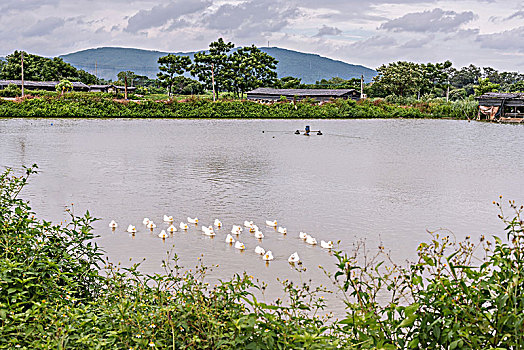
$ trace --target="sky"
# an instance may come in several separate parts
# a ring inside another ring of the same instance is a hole
[[[353,0],[139,0],[0,0],[0,56],[19,50],[46,56],[55,56],[85,49],[108,46],[129,47],[171,52],[197,51],[207,48],[209,43],[220,37],[239,46],[254,45],[261,47],[267,45],[316,54],[350,63],[376,68],[385,63],[401,60],[425,63],[451,60],[456,68],[471,64],[494,67],[499,70],[524,72],[524,0],[373,0],[369,1]]]

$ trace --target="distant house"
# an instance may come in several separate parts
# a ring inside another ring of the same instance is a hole
[[[37,90],[56,91],[56,85],[61,82],[55,81],[24,81],[24,89],[31,90]],[[22,80],[0,80],[0,89],[5,89],[9,85],[13,84],[20,88],[22,87]],[[89,91],[89,86],[83,83],[79,82],[71,82],[73,86],[73,91]]]
[[[107,85],[90,85],[89,87],[89,91],[92,92],[114,93],[121,92],[119,93],[124,93],[125,91],[125,86],[118,86],[111,84]],[[136,91],[136,87],[127,86],[128,93],[133,93]]]
[[[489,92],[477,98],[479,105],[479,110],[477,120],[501,121],[518,122],[524,122],[524,93],[501,93]]]
[[[316,100],[320,102],[327,101],[331,99],[350,99],[357,100],[361,98],[360,94],[361,93],[354,89],[284,89],[262,88],[257,88],[257,89],[247,92],[247,96],[248,100],[265,101],[275,101],[284,97],[288,100],[295,100],[297,101],[309,98]]]

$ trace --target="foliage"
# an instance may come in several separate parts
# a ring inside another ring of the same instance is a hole
[[[486,79],[479,79],[479,81],[478,85],[474,86],[475,96],[480,96],[486,94],[484,93],[493,92],[497,92],[500,86],[501,85],[490,82],[489,78],[484,78]]]
[[[266,285],[254,282],[250,276],[240,275],[212,286],[205,281],[209,268],[199,264],[194,271],[188,271],[179,266],[176,255],[169,255],[164,262],[165,274],[141,275],[138,264],[128,268],[122,268],[101,260],[102,251],[94,244],[91,224],[96,220],[87,213],[82,217],[75,216],[72,208],[68,209],[71,221],[57,225],[37,219],[27,203],[18,197],[30,175],[36,172],[36,166],[26,169],[26,174],[18,178],[9,170],[0,175],[0,349],[47,349],[130,349],[164,348],[215,349],[335,349],[341,342],[315,313],[324,308],[323,299],[319,298],[322,288],[313,288],[308,285],[298,286],[288,281],[282,283],[288,302],[277,301],[273,304],[260,303],[252,292],[259,290],[263,292]]]
[[[24,78],[28,81],[58,81],[63,80],[80,81],[86,84],[93,84],[97,82],[96,77],[82,70],[78,70],[71,65],[66,63],[60,58],[56,57],[52,59],[30,54],[24,53]],[[7,56],[5,65],[2,68],[2,74],[4,79],[13,80],[21,80],[21,56],[22,52],[16,50],[14,53]]]
[[[273,86],[274,88],[283,89],[297,89],[301,87],[301,79],[295,77],[289,76],[285,77],[283,77],[274,81]]]
[[[236,46],[230,42],[226,43],[221,37],[215,42],[210,43],[208,52],[203,52],[195,53],[194,57],[194,61],[191,67],[191,74],[196,77],[209,89],[215,91],[215,93],[220,92],[223,86],[227,86],[228,82],[227,71],[229,67],[229,57],[228,53]]]
[[[393,263],[382,246],[376,255],[367,256],[365,245],[360,243],[352,256],[341,252],[335,254],[338,260],[338,271],[332,276],[340,282],[340,287],[346,297],[347,317],[341,323],[343,330],[359,348],[372,348],[455,349],[521,349],[524,345],[524,234],[522,216],[523,207],[518,207],[510,200],[510,208],[515,211],[512,218],[505,217],[502,208],[500,217],[506,225],[506,240],[494,236],[494,243],[482,236],[477,244],[469,236],[458,242],[450,232],[434,232],[430,243],[421,243],[418,249],[418,259],[404,267]],[[501,203],[494,203],[501,208]]]
[[[271,86],[277,78],[276,67],[278,62],[274,58],[259,49],[253,45],[250,47],[244,47],[237,50],[229,57],[229,68],[226,74],[228,77],[228,90],[232,91],[241,96],[247,91],[263,86]]]
[[[173,86],[175,94],[182,95],[194,95],[203,94],[205,91],[204,86],[197,81],[183,76],[179,76],[174,78],[174,82]]]
[[[188,71],[191,64],[191,59],[187,56],[181,56],[171,54],[161,57],[158,60],[160,72],[156,75],[160,81],[162,86],[167,87],[169,96],[173,95],[172,94],[172,89],[176,81],[175,79],[182,74],[187,71]]]
[[[62,80],[61,82],[57,84],[55,88],[58,93],[60,93],[60,95],[62,95],[73,90],[73,85],[70,81],[66,80]]]
[[[0,90],[0,96],[3,97],[14,97],[21,96],[21,88],[14,84],[10,84],[4,89]]]
[[[163,117],[186,118],[339,118],[437,118],[443,117],[461,119],[473,118],[476,114],[476,101],[468,102],[468,109],[462,109],[465,105],[460,102],[453,102],[447,103],[441,100],[431,100],[427,102],[412,100],[417,103],[410,105],[400,105],[387,102],[383,100],[365,100],[357,102],[350,100],[335,100],[331,103],[318,104],[305,101],[299,102],[295,105],[278,103],[270,104],[261,104],[249,101],[227,100],[221,100],[214,102],[206,98],[197,98],[182,102],[173,101],[169,102],[163,101],[158,102],[147,100],[125,103],[112,100],[110,94],[70,93],[60,99],[47,96],[43,98],[33,99],[21,102],[0,101],[0,116],[5,116],[88,117]]]

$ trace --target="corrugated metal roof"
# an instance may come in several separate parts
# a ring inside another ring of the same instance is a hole
[[[61,82],[57,81],[24,81],[24,86],[31,87],[47,87],[54,88],[54,87]],[[12,84],[19,86],[21,86],[22,82],[21,80],[0,80],[0,85],[5,86]],[[89,89],[89,86],[81,82],[71,82],[74,88],[80,88]]]
[[[354,89],[284,89],[262,88],[257,88],[257,89],[247,92],[249,94],[273,95],[280,96],[342,96],[349,93],[357,91]]]
[[[485,94],[484,94],[479,97],[476,98],[480,99],[524,99],[524,93],[505,93],[493,92],[489,92]]]

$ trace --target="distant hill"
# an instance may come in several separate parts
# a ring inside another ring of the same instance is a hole
[[[123,71],[132,71],[140,75],[145,75],[152,78],[156,77],[158,70],[157,61],[159,57],[167,55],[167,52],[153,51],[129,48],[105,47],[85,50],[60,56],[65,62],[69,63],[77,68],[82,69],[94,74],[96,69],[97,77],[115,80],[118,72]],[[313,83],[324,78],[340,77],[345,79],[358,78],[362,75],[367,83],[377,74],[375,70],[359,65],[355,65],[331,59],[314,54],[310,54],[276,47],[264,47],[260,49],[278,60],[277,71],[279,77],[289,76],[300,77],[303,83]],[[193,58],[195,52],[176,52],[175,55],[187,55]]]

